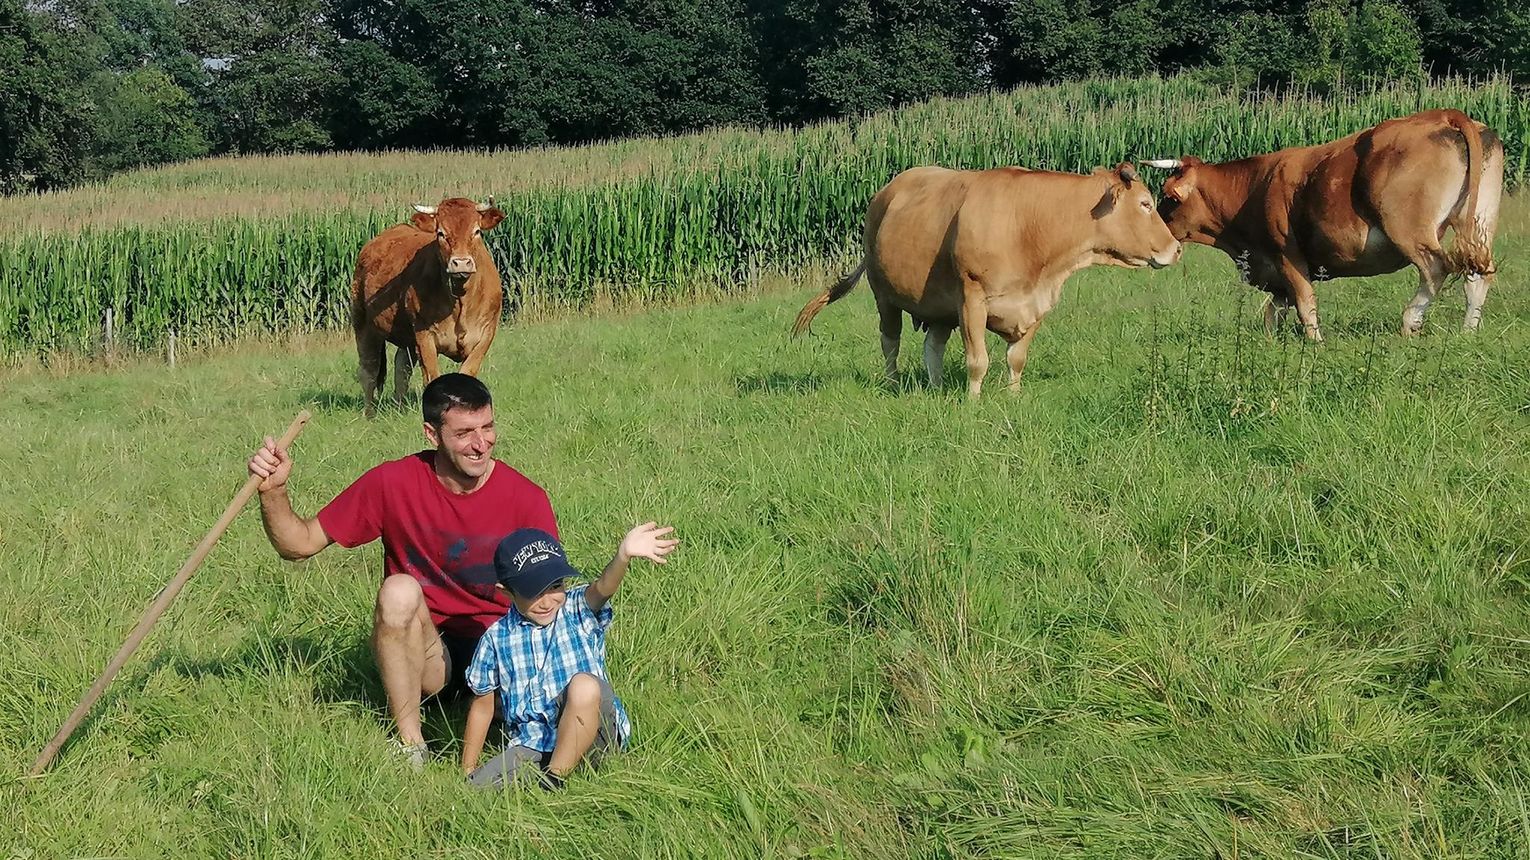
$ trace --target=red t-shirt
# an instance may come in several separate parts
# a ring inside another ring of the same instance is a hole
[[[506,613],[511,601],[497,588],[493,560],[498,543],[508,534],[521,527],[541,528],[557,536],[556,520],[544,489],[497,459],[486,483],[471,493],[459,496],[444,488],[434,472],[435,451],[423,452],[380,464],[365,473],[321,510],[317,517],[327,536],[348,549],[381,538],[384,552],[384,576],[406,573],[420,582],[432,619],[438,628],[457,635],[476,637]]]

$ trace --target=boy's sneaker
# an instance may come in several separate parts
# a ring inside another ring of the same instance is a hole
[[[390,752],[396,757],[404,761],[414,771],[419,772],[424,769],[428,748],[424,742],[413,744],[406,744],[400,740],[395,739],[390,742]]]
[[[548,771],[538,769],[538,782],[541,788],[545,791],[553,792],[562,790],[565,785],[565,778]]]

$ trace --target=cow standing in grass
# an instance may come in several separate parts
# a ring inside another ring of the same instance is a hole
[[[1369,276],[1395,272],[1411,264],[1421,273],[1418,290],[1402,314],[1401,334],[1412,335],[1420,329],[1427,307],[1450,273],[1464,275],[1466,299],[1465,330],[1476,329],[1495,271],[1491,250],[1503,184],[1504,148],[1496,133],[1457,110],[1432,110],[1386,122],[1323,145],[1291,148],[1213,165],[1190,156],[1143,162],[1173,171],[1163,186],[1160,212],[1177,238],[1220,248],[1240,263],[1250,284],[1271,294],[1264,313],[1268,331],[1293,304],[1309,338],[1322,340],[1313,281],[1317,277]],[[1447,251],[1441,243],[1447,228],[1454,230],[1453,247]]]
[[[989,363],[984,329],[996,332],[1008,342],[1009,389],[1017,392],[1030,343],[1041,321],[1054,308],[1066,279],[1075,271],[1098,264],[1135,268],[1167,266],[1179,258],[1181,247],[1157,213],[1151,195],[1128,164],[1110,170],[1100,169],[1089,175],[1007,168],[978,171],[920,167],[901,172],[871,199],[863,234],[864,256],[861,265],[802,309],[792,330],[799,335],[825,306],[847,294],[864,273],[872,288],[880,318],[881,340],[889,382],[894,382],[904,313],[910,314],[917,328],[927,328],[924,355],[930,386],[941,385],[943,353],[950,334],[960,326],[965,347],[969,395],[978,396]]]
[[[460,371],[475,376],[497,332],[503,301],[500,276],[481,234],[501,222],[504,214],[490,202],[481,206],[466,198],[450,198],[435,206],[416,205],[410,223],[391,226],[367,243],[361,251],[352,286],[352,318],[359,360],[359,375],[366,417],[374,414],[376,392],[383,384],[386,370],[385,345],[395,344],[394,397],[402,405],[416,361],[423,366],[424,381],[427,385],[439,375],[437,354],[461,363]]]

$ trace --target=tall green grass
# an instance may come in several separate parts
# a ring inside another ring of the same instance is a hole
[[[696,289],[735,291],[761,269],[792,270],[810,261],[841,257],[855,246],[867,198],[896,172],[918,163],[973,167],[1011,164],[1076,172],[1128,159],[1193,153],[1212,161],[1331,139],[1391,117],[1438,105],[1459,107],[1498,130],[1508,144],[1510,186],[1523,182],[1530,157],[1530,103],[1504,79],[1382,86],[1331,96],[1302,92],[1244,94],[1176,78],[1084,82],[927,103],[859,120],[770,133],[728,129],[673,141],[614,144],[606,157],[593,147],[583,163],[559,150],[496,156],[512,172],[576,164],[567,177],[547,176],[497,189],[460,177],[401,169],[394,161],[343,160],[294,160],[289,179],[263,160],[243,177],[237,162],[227,164],[229,179],[187,168],[161,175],[147,186],[173,197],[183,192],[198,199],[196,220],[66,231],[22,228],[0,243],[0,354],[10,358],[57,351],[87,352],[100,344],[108,308],[120,347],[154,349],[174,330],[185,344],[216,344],[253,332],[300,332],[337,327],[345,318],[349,279],[359,246],[381,226],[401,219],[409,202],[458,192],[479,198],[497,190],[508,219],[488,237],[507,284],[517,301],[577,307],[600,295],[680,297]],[[221,219],[209,198],[243,199],[253,180],[270,207],[265,215]],[[396,204],[379,208],[377,183],[397,182]],[[327,208],[310,199],[313,182],[335,189]],[[327,163],[343,174],[322,181],[315,166]],[[31,210],[46,212],[52,197],[29,198]],[[130,178],[117,187],[139,206]],[[471,154],[466,162],[483,165],[485,155]]]

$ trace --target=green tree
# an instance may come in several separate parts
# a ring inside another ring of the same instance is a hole
[[[1327,87],[1375,75],[1391,79],[1419,75],[1423,53],[1421,32],[1409,9],[1396,0],[1315,0],[1291,5],[1263,0],[1172,0],[1163,13],[1163,41],[1157,49],[1155,68],[1163,73],[1196,68],[1208,79],[1247,86],[1295,83]]]
[[[110,76],[110,89],[100,103],[96,137],[96,163],[107,172],[194,158],[207,154],[210,145],[194,117],[195,102],[162,69],[147,66],[121,76]]]
[[[186,0],[176,6],[177,29],[189,50],[197,57],[214,61],[207,85],[199,97],[204,110],[210,115],[209,137],[217,152],[273,152],[327,149],[333,146],[330,115],[338,85],[336,39],[322,0]]]
[[[228,68],[217,73],[210,89],[209,108],[218,119],[213,138],[218,151],[245,153],[290,152],[330,149],[333,142],[328,130],[328,110],[336,77],[326,57],[310,57],[282,51],[266,51],[235,57]]]
[[[1419,27],[1424,62],[1435,74],[1451,71],[1478,74],[1507,71],[1523,82],[1530,82],[1530,10],[1522,0],[1504,0],[1500,2],[1485,0],[1398,0]]]
[[[106,70],[125,73],[150,65],[163,69],[179,88],[190,91],[200,86],[205,79],[199,60],[188,48],[178,26],[180,22],[174,0],[61,0],[49,6],[71,31],[71,43],[77,53],[89,53]]]
[[[995,61],[995,83],[1008,86],[1016,83],[1088,77],[1095,75],[1140,75],[1154,70],[1161,22],[1157,4],[1146,0],[1133,0],[1124,3],[1101,0],[1015,0],[1009,4],[1000,23]]]
[[[631,0],[576,8],[569,4],[560,13],[533,20],[522,54],[522,69],[532,83],[519,101],[542,117],[551,138],[565,141],[688,130],[724,123],[759,123],[766,117],[755,46],[740,3],[730,0]]]
[[[392,147],[425,147],[442,144],[437,119],[443,112],[442,98],[425,68],[389,54],[381,45],[369,40],[341,43],[336,50],[337,83],[334,89],[330,128],[335,144],[342,148],[374,149]]]
[[[672,132],[721,123],[762,121],[765,113],[754,43],[740,0],[609,0],[583,3],[560,0],[487,0],[470,8],[444,0],[407,0],[383,5],[359,0],[338,0],[332,10],[345,73],[336,116],[338,139],[347,139],[356,123],[367,131],[352,136],[374,146],[418,141],[432,145],[507,146]],[[423,85],[430,94],[399,94],[396,106],[384,106],[390,87]],[[360,81],[351,70],[371,64],[378,73]]]
[[[1354,60],[1350,72],[1390,79],[1415,76],[1419,73],[1423,58],[1421,36],[1417,25],[1406,10],[1390,0],[1365,0],[1354,15],[1351,27],[1351,56]]]
[[[1212,52],[1217,70],[1229,80],[1246,85],[1258,82],[1277,84],[1301,79],[1312,58],[1311,45],[1302,10],[1298,8],[1293,11],[1244,11],[1226,20]]]
[[[91,153],[79,173],[81,179],[121,170],[199,156],[209,150],[203,126],[208,120],[187,90],[200,91],[208,81],[199,61],[191,54],[177,30],[173,0],[61,0],[45,8],[67,37],[82,83],[84,106],[91,118]]]
[[[993,44],[985,23],[986,3],[955,0],[825,0],[786,0],[778,5],[763,1],[754,5],[767,86],[776,90],[768,99],[777,120],[800,121],[844,114],[856,114],[941,95],[964,95],[984,87]]]
[[[77,56],[72,54],[55,19],[28,10],[20,0],[0,0],[0,192],[9,193],[31,189],[45,190],[77,182],[87,166],[92,144],[90,106],[81,82],[84,71]]]

